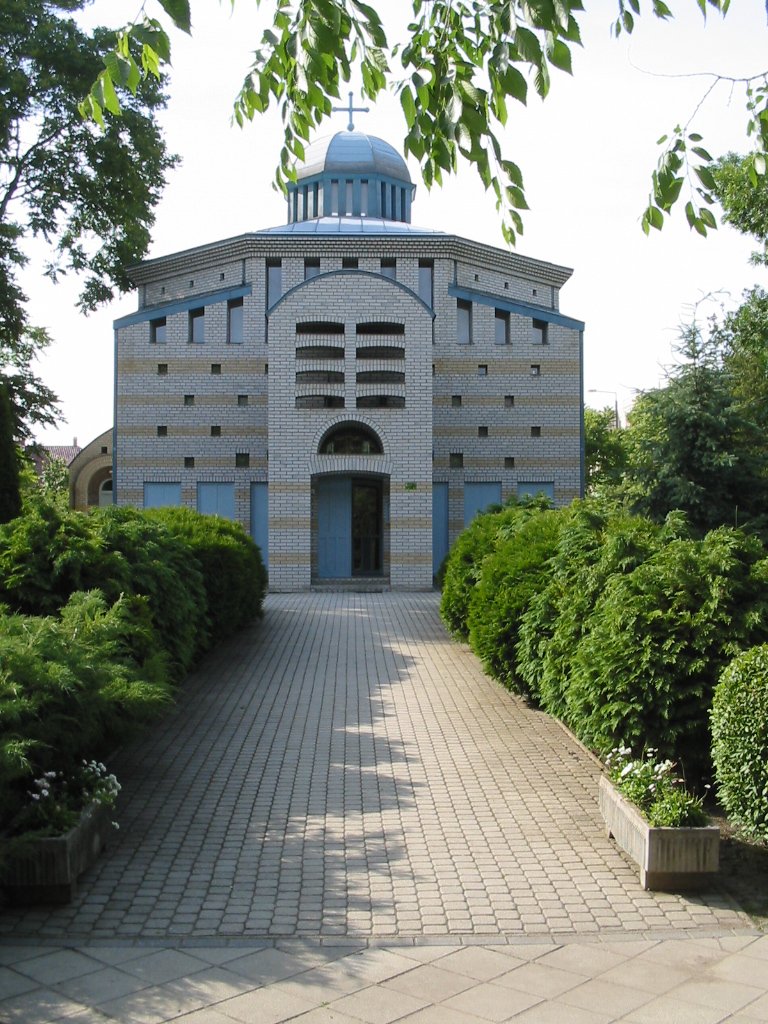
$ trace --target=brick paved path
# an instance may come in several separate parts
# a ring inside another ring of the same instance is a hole
[[[0,913],[0,935],[52,939],[160,938],[179,943],[205,937],[352,937],[383,942],[387,937],[551,935],[610,931],[744,927],[748,921],[719,893],[690,898],[641,892],[635,871],[603,835],[596,802],[597,769],[591,760],[550,718],[527,707],[484,676],[473,654],[448,639],[439,620],[437,594],[334,594],[270,595],[263,622],[210,659],[185,687],[175,711],[138,743],[120,753],[113,765],[124,786],[118,838],[84,880],[77,901],[66,909]]]

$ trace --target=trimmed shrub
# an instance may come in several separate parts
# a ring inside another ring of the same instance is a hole
[[[31,616],[0,614],[0,829],[6,826],[24,803],[33,778],[49,770],[74,775],[82,760],[104,754],[131,735],[137,726],[158,714],[171,701],[165,659],[155,649],[146,602],[140,598],[122,598],[110,607],[100,592],[73,594],[58,616]]]
[[[715,689],[711,711],[712,757],[719,798],[730,819],[752,838],[768,842],[768,645],[762,645],[741,653],[725,668]]]
[[[456,540],[446,559],[440,609],[442,618],[449,631],[455,638],[466,641],[469,636],[468,616],[473,593],[479,579],[484,558],[495,549],[499,537],[505,529],[515,530],[518,524],[536,513],[549,508],[549,503],[546,499],[534,498],[519,504],[511,504],[498,511],[487,512],[477,515]]]
[[[190,547],[140,510],[114,507],[98,509],[88,514],[60,509],[40,501],[0,531],[0,598],[14,610],[28,614],[52,614],[62,607],[73,593],[99,588],[110,604],[123,595],[145,595],[155,633],[157,648],[168,652],[168,669],[175,680],[181,679],[207,644],[206,599],[201,570],[195,557],[190,557]]]
[[[543,590],[533,596],[521,626],[521,637],[518,652],[520,673],[530,694],[551,714],[564,719],[568,716],[568,687],[573,670],[573,662],[593,610],[612,575],[630,573],[654,552],[686,529],[684,519],[675,515],[662,527],[605,502],[590,500],[572,505],[570,515],[563,525],[549,580]]]
[[[708,715],[713,689],[723,667],[736,652],[768,638],[768,563],[760,560],[764,553],[760,542],[725,526],[706,535],[702,541],[673,540],[627,575],[612,574],[587,623],[575,656],[567,698],[567,722],[584,741],[602,754],[623,742],[636,751],[649,744],[658,749],[660,757],[679,761],[691,783],[706,777],[710,769]]]
[[[267,587],[267,576],[259,548],[239,524],[217,516],[203,515],[186,508],[171,507],[153,510],[146,514],[161,524],[193,553],[202,571],[202,579],[206,594],[210,635],[210,646],[214,646],[263,614],[263,602]]]
[[[533,596],[543,589],[552,571],[551,562],[567,512],[548,510],[525,518],[521,516],[498,532],[496,548],[483,561],[479,579],[471,598],[468,619],[470,645],[482,661],[485,670],[510,689],[526,693],[526,687],[517,667],[517,649],[521,619]]]

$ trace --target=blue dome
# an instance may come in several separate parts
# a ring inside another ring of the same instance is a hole
[[[294,224],[320,220],[373,218],[382,221],[410,224],[411,206],[415,192],[405,161],[393,147],[381,139],[361,132],[346,130],[317,140],[306,148],[304,165],[297,167],[297,181],[288,183],[288,224]]]
[[[410,183],[411,179],[407,166],[403,158],[390,144],[379,138],[361,132],[344,130],[317,140],[308,146],[303,166],[297,168],[297,179],[301,180],[323,174],[354,175],[379,175],[399,181]]]

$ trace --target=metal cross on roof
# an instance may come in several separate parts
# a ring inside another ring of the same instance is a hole
[[[354,131],[353,114],[355,112],[369,112],[369,107],[353,107],[353,93],[349,91],[349,102],[347,107],[333,107],[332,112],[347,112],[349,115],[348,131]]]

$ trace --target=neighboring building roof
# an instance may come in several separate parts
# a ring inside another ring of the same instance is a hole
[[[42,469],[44,462],[56,460],[61,461],[68,467],[82,449],[75,443],[71,445],[61,446],[37,446],[29,451],[30,457],[38,472]]]
[[[443,235],[444,232],[434,229],[419,227],[403,221],[385,220],[380,218],[356,216],[351,217],[331,216],[304,220],[259,230],[256,234],[296,234],[341,235],[404,235]]]
[[[345,130],[316,140],[306,148],[304,162],[297,170],[297,179],[301,180],[324,174],[379,174],[410,183],[411,179],[407,166],[403,158],[391,145],[380,138],[356,131]]]

